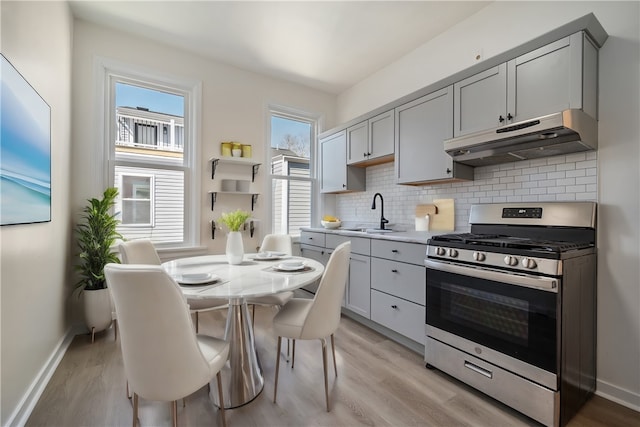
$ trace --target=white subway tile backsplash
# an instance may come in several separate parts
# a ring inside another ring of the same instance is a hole
[[[346,221],[364,223],[376,223],[380,217],[379,208],[375,210],[370,209],[373,196],[377,191],[383,194],[385,205],[385,217],[397,228],[403,227],[409,229],[414,228],[414,214],[416,204],[430,203],[435,199],[455,199],[455,217],[456,231],[464,232],[469,230],[468,220],[469,210],[472,204],[488,203],[554,201],[597,201],[597,152],[588,152],[474,168],[474,181],[431,185],[419,187],[396,185],[393,163],[371,166],[366,169],[367,188],[366,192],[350,193],[336,196],[337,216]]]

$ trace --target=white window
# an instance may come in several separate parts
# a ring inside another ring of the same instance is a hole
[[[307,227],[311,225],[311,214],[314,201],[314,154],[317,119],[308,114],[296,112],[285,108],[271,107],[270,112],[270,152],[269,156],[270,168],[272,209],[271,210],[271,225],[272,233],[283,234],[300,235],[300,227]]]
[[[116,212],[121,222],[117,230],[127,239],[147,238],[153,241],[156,246],[168,248],[191,247],[198,245],[199,228],[198,195],[199,181],[196,163],[196,134],[197,112],[200,96],[200,84],[131,69],[121,65],[103,64],[105,87],[104,97],[106,132],[106,181],[119,190],[119,197],[116,203]]]

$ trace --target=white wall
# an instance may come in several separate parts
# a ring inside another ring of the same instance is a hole
[[[231,168],[227,165],[218,165],[215,182],[210,179],[211,165],[208,159],[215,155],[219,156],[221,141],[236,141],[253,146],[253,158],[262,164],[250,191],[260,192],[254,216],[264,220],[267,214],[268,201],[266,176],[269,172],[268,150],[264,146],[269,143],[266,132],[268,122],[267,108],[269,104],[282,105],[322,115],[328,126],[334,125],[335,96],[211,61],[201,57],[138,37],[114,31],[82,21],[75,21],[74,40],[74,85],[73,138],[74,142],[72,204],[74,211],[78,210],[84,199],[102,191],[100,180],[85,178],[95,176],[93,159],[102,159],[102,154],[98,148],[96,128],[97,103],[94,85],[93,61],[96,56],[183,78],[202,82],[202,124],[200,130],[201,155],[199,161],[201,169],[201,197],[199,204],[201,215],[201,243],[209,253],[224,253],[226,235],[218,229],[215,240],[211,239],[209,220],[219,219],[221,213],[240,208],[249,211],[251,207],[250,195],[218,195],[214,212],[210,208],[210,199],[206,192],[220,189],[220,179],[224,177],[231,179],[250,179],[251,167]],[[247,251],[255,250],[264,232],[259,229],[252,240],[245,234],[244,244]]]
[[[640,193],[638,187],[640,180],[639,120],[640,76],[640,10],[638,2],[494,2],[471,17],[340,95],[338,101],[338,118],[342,123],[473,65],[477,53],[487,58],[517,46],[577,18],[593,12],[608,33],[610,37],[600,51],[599,136],[599,149],[597,154],[599,218],[598,303],[598,336],[597,393],[640,410],[640,262]]]
[[[70,324],[66,318],[66,300],[72,288],[66,279],[70,259],[69,186],[70,144],[71,54],[72,19],[66,2],[13,2],[1,1],[0,6],[2,52],[51,107],[52,189],[52,219],[50,223],[4,226],[0,228],[1,254],[1,277],[0,284],[1,306],[1,385],[2,395],[0,425],[9,425],[10,420],[19,420],[24,415],[22,403],[32,393],[37,393],[39,373],[51,363],[50,357],[59,349]]]

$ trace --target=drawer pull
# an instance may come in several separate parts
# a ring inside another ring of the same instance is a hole
[[[391,272],[396,273],[399,271],[396,269],[392,269]]]
[[[392,249],[391,252],[394,253],[398,253],[398,250],[396,249]]]
[[[313,240],[313,237],[308,237],[309,240]]]
[[[465,367],[473,371],[486,377],[491,379],[492,377],[492,372],[486,369],[480,367],[470,362],[466,361],[465,360],[464,365]]]
[[[396,309],[397,311],[398,307],[397,305],[391,305],[392,310],[393,309]]]

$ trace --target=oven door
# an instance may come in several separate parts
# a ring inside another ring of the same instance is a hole
[[[430,260],[426,260],[427,272],[427,300],[426,320],[427,324],[517,359],[557,375],[557,346],[558,295],[559,279],[511,273]]]

